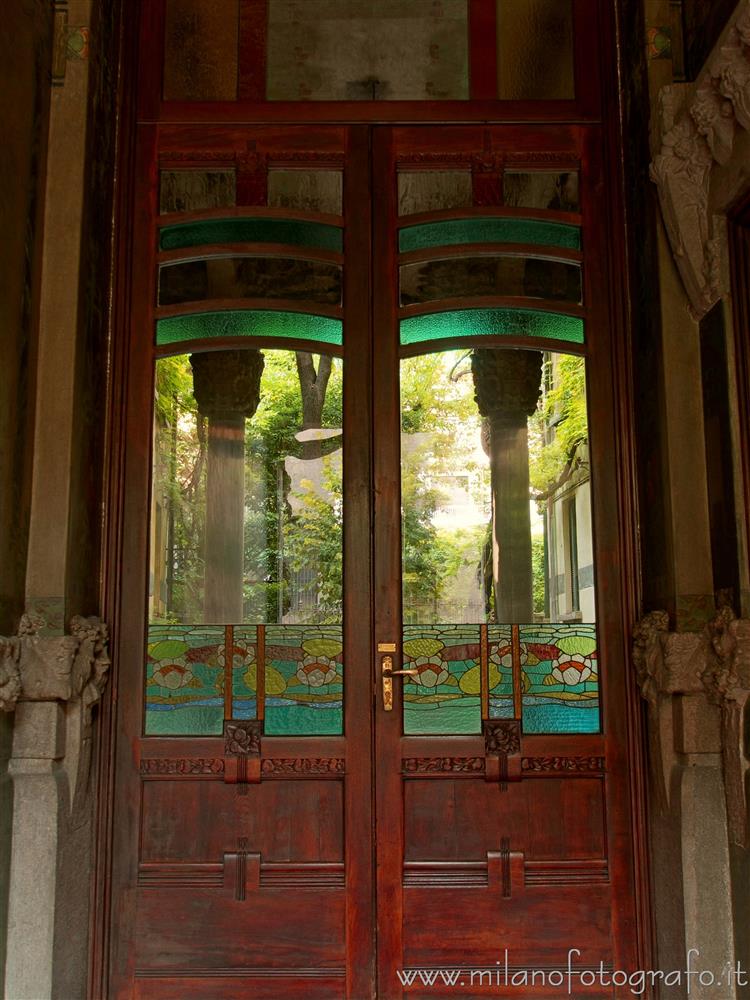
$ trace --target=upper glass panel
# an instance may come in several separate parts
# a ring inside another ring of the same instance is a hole
[[[548,100],[571,99],[575,98],[573,31],[573,0],[497,0],[498,66],[498,97],[502,100]]]
[[[248,349],[177,355],[156,361],[150,609],[151,622],[195,625],[228,623],[305,624],[338,623],[341,615],[341,494],[342,362],[330,356],[291,351]]]
[[[426,100],[467,99],[469,94],[468,0],[268,0],[267,93],[268,100],[308,101],[321,100]]]
[[[210,101],[219,100],[234,101],[237,96],[239,41],[239,0],[166,0],[165,25],[165,51],[163,93],[165,100],[189,101],[202,100]]]
[[[596,732],[599,728],[591,503],[584,358],[561,353],[506,349],[477,349],[423,355],[401,361],[402,570],[405,665],[419,672],[404,684],[404,723],[406,733],[479,733],[483,717],[522,717],[525,732]]]

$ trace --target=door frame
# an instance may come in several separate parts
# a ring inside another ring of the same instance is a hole
[[[163,41],[154,13],[158,4],[138,4],[124,15],[118,88],[119,138],[114,226],[125,237],[116,241],[111,314],[111,367],[106,404],[107,440],[101,608],[116,641],[122,625],[122,557],[127,543],[123,535],[124,514],[135,504],[127,483],[125,400],[129,382],[129,343],[135,288],[147,288],[149,279],[135,253],[132,231],[144,222],[136,201],[137,173],[152,170],[155,159],[136,153],[136,135],[145,123],[166,114],[172,119],[198,125],[217,109],[200,106],[169,107],[138,96],[136,82],[145,57],[148,78],[150,59]],[[614,68],[603,57],[596,74],[602,73],[603,121],[600,144],[608,190],[601,203],[608,230],[622,234],[622,240],[604,241],[598,256],[609,300],[600,304],[612,334],[601,347],[613,376],[611,384],[595,388],[601,397],[607,397],[617,450],[605,462],[613,473],[605,491],[619,524],[617,549],[611,553],[619,571],[617,641],[626,669],[629,662],[629,628],[636,620],[640,605],[628,291],[629,258],[626,243],[620,150],[623,141]],[[119,740],[117,729],[117,689],[120,663],[114,657],[110,684],[102,701],[96,735],[97,795],[95,826],[95,866],[91,892],[89,996],[108,997],[108,971],[112,926],[111,876],[114,853],[115,754]],[[351,153],[361,161],[370,156],[368,126],[384,122],[406,124],[482,121],[499,125],[511,122],[597,122],[600,109],[589,99],[583,106],[504,106],[494,101],[454,104],[400,103],[397,108],[370,103],[313,108],[313,117],[321,124],[361,124]],[[630,838],[640,967],[649,968],[653,937],[649,881],[642,709],[633,678],[625,676],[624,691],[626,706],[621,750],[630,760],[629,825],[616,835]],[[350,353],[348,365],[383,367],[387,357],[370,353],[369,322],[396,321],[392,303],[376,298],[359,281],[346,290],[357,307],[347,319],[349,343],[356,337],[363,350]],[[369,701],[377,698],[374,644],[399,625],[392,617],[379,621],[377,635],[368,608],[374,606],[382,580],[374,580],[371,553],[360,551],[363,587],[349,608],[349,622],[356,622],[368,647],[374,682]],[[256,105],[239,111],[240,123],[278,125],[280,121],[306,123],[311,107],[282,107],[271,117],[268,105]],[[347,912],[348,931],[362,948],[373,941],[374,925],[362,900]],[[368,213],[361,213],[354,238],[363,252],[374,243],[375,265],[384,268],[388,259]],[[351,485],[385,473],[380,464],[375,466],[371,439],[359,455],[348,458]],[[615,2],[598,11],[587,31],[590,52],[600,49],[599,32],[614,39]],[[375,878],[374,851],[357,857],[358,877],[371,886]],[[354,428],[362,418],[362,400],[345,402],[345,416]],[[369,969],[351,969],[350,992],[372,981]],[[355,508],[372,523],[373,513],[370,496],[357,499]],[[238,109],[219,108],[217,118],[238,127]],[[372,753],[371,732],[357,735],[360,752]],[[392,930],[378,934],[386,955],[393,947]],[[347,203],[356,204],[364,191],[354,186],[344,193]],[[372,815],[369,830],[364,819],[359,825],[360,844],[372,836]],[[350,784],[361,788],[369,760]],[[379,166],[372,174],[375,186],[382,182]],[[399,488],[392,474],[386,488]]]

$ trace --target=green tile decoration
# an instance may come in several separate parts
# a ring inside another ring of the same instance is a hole
[[[481,732],[480,678],[480,625],[405,625],[403,631],[403,659],[405,669],[415,668],[421,671],[418,678],[404,677],[403,714],[404,733],[408,735],[426,734],[445,735],[477,734]]]
[[[158,347],[205,338],[234,337],[268,337],[307,340],[341,346],[343,325],[339,319],[307,313],[276,310],[239,309],[196,313],[159,319],[156,324],[156,342]]]
[[[268,735],[308,736],[315,735],[339,735],[343,733],[343,634],[340,626],[270,625],[266,629],[265,706],[265,721],[264,732]]]
[[[175,224],[161,227],[159,237],[159,250],[164,251],[200,246],[233,243],[273,243],[317,248],[339,252],[343,252],[343,230],[335,225],[304,220],[258,217],[235,217],[219,219],[209,219]]]
[[[225,630],[223,626],[196,626],[151,624],[148,629],[145,687],[146,708],[145,717],[145,735],[213,736],[222,733],[224,710],[224,646]]]
[[[528,734],[551,733],[596,733],[600,731],[599,690],[599,664],[597,650],[596,628],[594,624],[567,623],[551,624],[521,625],[520,632],[523,690],[523,731]]]
[[[488,644],[489,660],[488,664],[489,684],[489,718],[514,718],[513,691],[513,677],[511,635],[511,625],[488,625]]]
[[[399,252],[404,253],[428,248],[476,243],[516,243],[558,247],[577,250],[581,249],[581,227],[567,223],[525,218],[479,216],[459,219],[450,219],[404,227],[399,231]]]
[[[530,309],[490,308],[478,308],[439,312],[410,317],[400,321],[400,341],[403,346],[460,337],[481,336],[507,336],[541,338],[579,344],[584,343],[584,322],[582,318],[563,314]]]

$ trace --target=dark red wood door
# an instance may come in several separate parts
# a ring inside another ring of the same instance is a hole
[[[142,998],[344,997],[569,995],[556,978],[572,948],[579,971],[634,968],[637,939],[621,574],[623,539],[617,516],[616,421],[601,136],[595,126],[160,126],[140,125],[126,407],[122,569],[117,620],[117,741],[109,995]],[[580,995],[621,995],[585,978],[575,984]],[[526,970],[548,975],[522,992],[509,981]]]

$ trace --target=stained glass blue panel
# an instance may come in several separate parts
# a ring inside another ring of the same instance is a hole
[[[596,628],[594,624],[567,623],[563,624],[541,624],[520,626],[523,680],[523,731],[528,734],[551,733],[595,733],[600,731],[599,690],[599,673],[597,649]]]
[[[235,217],[220,219],[208,219],[165,226],[160,229],[159,246],[162,251],[186,248],[196,246],[235,243],[272,243],[320,248],[339,252],[343,252],[343,231],[340,227],[330,224],[306,220],[260,217],[260,218]]]
[[[489,707],[490,718],[514,718],[512,649],[511,644],[511,625],[488,625],[488,643],[489,661],[488,665]]]
[[[427,248],[475,243],[516,243],[581,250],[581,232],[579,226],[561,222],[513,217],[496,217],[480,216],[470,218],[442,220],[404,227],[399,231],[399,251],[403,253]]]
[[[400,321],[400,343],[405,345],[442,340],[459,337],[486,336],[506,336],[543,338],[580,344],[584,343],[584,321],[579,317],[531,309],[492,308],[488,309],[477,308],[438,312],[410,317]]]
[[[233,697],[233,707],[232,714],[234,719],[257,719],[257,630],[255,626],[240,625],[233,628],[233,657],[232,661]]]
[[[232,337],[269,337],[285,339],[298,339],[338,345],[342,345],[342,320],[330,317],[289,311],[240,309],[234,310],[205,312],[159,319],[156,324],[156,344],[161,346],[207,338]]]
[[[407,735],[428,734],[458,735],[479,733],[481,728],[480,679],[480,625],[406,625],[403,631],[403,655],[405,669],[418,669],[419,677],[404,677],[404,731]]]
[[[307,736],[312,735],[339,735],[343,733],[343,639],[341,626],[323,626],[269,625],[266,629],[265,712],[265,734],[270,735]]]
[[[145,734],[150,735],[176,735],[203,736],[220,735],[223,727],[224,707],[223,685],[224,681],[224,628],[215,626],[149,625],[147,646]]]

